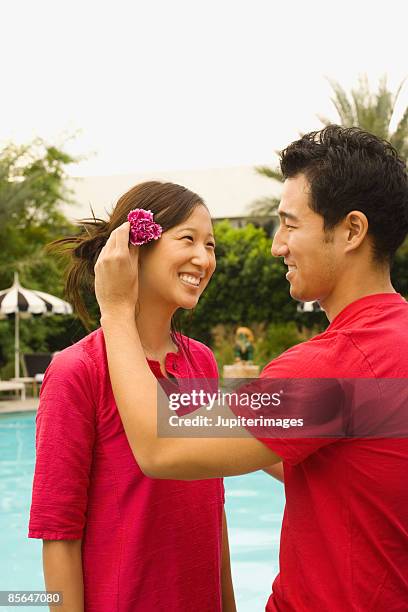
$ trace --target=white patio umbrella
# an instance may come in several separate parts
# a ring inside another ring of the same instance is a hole
[[[41,291],[28,289],[22,287],[19,282],[18,272],[14,272],[14,282],[11,288],[0,291],[0,319],[5,319],[8,315],[15,314],[15,377],[19,379],[20,367],[19,318],[28,318],[34,315],[49,316],[55,314],[72,314],[73,310],[71,305],[67,302],[61,299]]]

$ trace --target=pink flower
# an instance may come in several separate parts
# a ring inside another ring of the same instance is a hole
[[[128,215],[127,219],[130,223],[130,244],[140,246],[153,240],[157,240],[162,235],[162,227],[153,221],[153,214],[150,210],[138,209],[133,209]]]

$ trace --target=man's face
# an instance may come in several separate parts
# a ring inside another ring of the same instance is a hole
[[[278,210],[280,221],[280,226],[274,238],[271,251],[274,257],[284,257],[284,263],[289,267],[286,277],[290,284],[290,293],[293,298],[300,301],[312,301],[317,300],[322,303],[328,299],[333,291],[343,260],[338,248],[336,250],[336,228],[331,232],[325,233],[323,228],[324,224],[323,217],[312,211],[308,204],[310,196],[310,186],[306,178],[302,173],[295,177],[285,180],[280,204]]]

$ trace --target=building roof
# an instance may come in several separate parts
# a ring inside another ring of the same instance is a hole
[[[106,218],[107,212],[111,211],[119,197],[135,184],[147,180],[157,180],[170,181],[182,184],[199,194],[205,201],[209,208],[213,218],[243,217],[249,215],[249,206],[256,200],[267,197],[278,196],[280,192],[280,186],[278,182],[258,174],[253,167],[245,166],[236,167],[164,172],[155,172],[140,174],[71,178],[70,185],[74,192],[73,199],[79,204],[63,206],[64,213],[71,220],[79,219],[91,216],[91,205],[96,216]]]

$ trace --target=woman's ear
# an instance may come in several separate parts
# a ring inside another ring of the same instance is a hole
[[[359,248],[366,237],[368,232],[368,220],[365,214],[360,211],[351,211],[346,217],[344,221],[346,233],[345,232],[346,242],[346,252]]]

